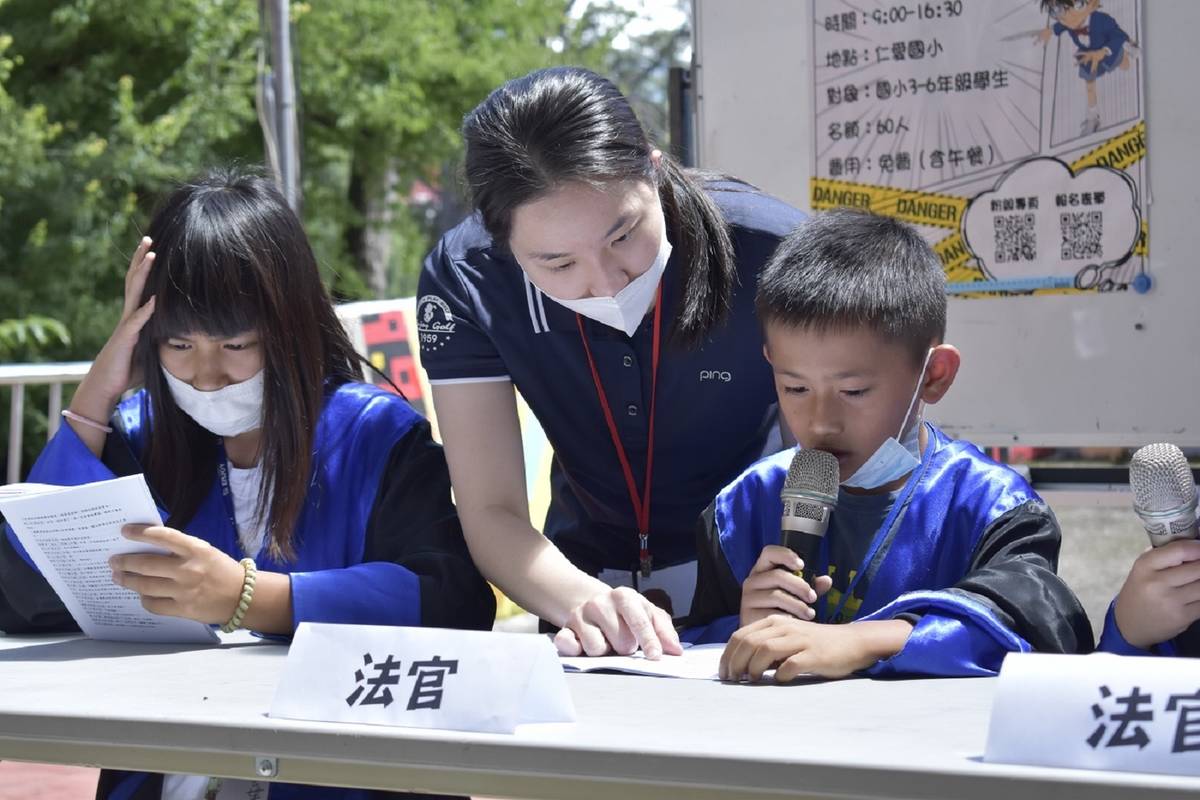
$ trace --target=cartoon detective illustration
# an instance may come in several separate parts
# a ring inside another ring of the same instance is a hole
[[[1041,8],[1050,15],[1054,23],[1038,33],[1037,40],[1044,45],[1053,37],[1067,32],[1077,49],[1075,59],[1079,66],[1079,77],[1085,81],[1087,94],[1087,112],[1079,130],[1081,136],[1096,132],[1101,126],[1097,95],[1096,80],[1119,68],[1129,70],[1131,58],[1140,55],[1137,46],[1112,16],[1100,11],[1100,0],[1039,0]]]

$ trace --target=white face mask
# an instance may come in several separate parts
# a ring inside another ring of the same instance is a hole
[[[873,489],[889,484],[914,471],[921,463],[919,436],[920,426],[920,405],[917,401],[932,352],[930,348],[926,356],[918,383],[908,406],[900,432],[884,441],[866,462],[859,467],[852,476],[840,483],[854,488]],[[905,435],[905,426],[915,403],[917,407],[917,419]]]
[[[590,297],[572,300],[560,299],[543,291],[546,296],[563,306],[583,316],[632,336],[651,307],[659,284],[672,250],[672,245],[666,240],[665,227],[657,257],[649,268],[623,288],[614,297]]]
[[[161,368],[176,405],[202,427],[219,436],[233,437],[261,427],[262,423],[264,371],[260,369],[256,374],[247,380],[212,391],[201,391]]]

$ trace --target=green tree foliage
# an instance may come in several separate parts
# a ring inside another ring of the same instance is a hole
[[[0,30],[8,32],[10,66],[2,80],[12,103],[46,120],[46,131],[37,148],[20,161],[27,173],[16,182],[0,168],[0,196],[5,204],[0,219],[0,319],[40,314],[60,320],[72,334],[73,343],[41,350],[43,358],[89,358],[105,340],[119,312],[124,268],[155,200],[168,186],[208,164],[233,158],[254,162],[261,159],[261,139],[256,129],[253,94],[258,20],[254,6],[239,1],[89,0],[55,3],[11,0],[0,5]],[[5,149],[5,133],[0,133],[0,153]]]
[[[674,66],[687,66],[690,59],[691,35],[690,26],[684,28],[652,30],[630,38],[625,48],[609,50],[605,63],[604,73],[617,83],[630,99],[636,112],[653,139],[665,148],[669,144],[668,93],[669,69]],[[690,16],[690,3],[686,10]]]
[[[30,349],[43,348],[54,343],[70,345],[70,333],[62,323],[51,318],[34,315],[26,318],[0,320],[0,359],[11,353],[15,353]]]
[[[249,0],[0,0],[0,330],[7,331],[1,361],[89,359],[100,348],[119,315],[124,269],[158,199],[173,184],[216,163],[263,164],[265,156],[256,98],[266,45],[258,4]],[[609,45],[631,16],[610,2],[571,0],[334,0],[300,3],[290,3],[297,86],[305,224],[324,272],[339,299],[412,292],[422,256],[448,217],[408,203],[414,185],[427,184],[457,212],[461,117],[501,81],[540,66],[567,62],[615,72],[625,90],[643,73],[629,63],[656,51],[653,46],[618,54]],[[383,264],[382,282],[371,272],[371,259]],[[41,405],[31,394],[29,408]]]
[[[122,271],[156,199],[172,184],[218,162],[263,163],[264,150],[255,99],[263,40],[257,3],[234,0],[0,0],[0,253],[0,319],[40,314],[60,319],[74,335],[70,352],[51,347],[45,357],[87,357],[100,346],[118,311]],[[603,69],[608,43],[626,17],[600,5],[578,17],[567,15],[570,0],[342,0],[291,4],[301,134],[305,222],[322,266],[340,298],[368,295],[363,233],[374,225],[396,234],[390,254],[391,288],[409,288],[431,232],[424,215],[413,216],[405,201],[417,180],[451,193],[460,146],[458,131],[462,116],[502,80],[538,66],[570,61]]]
[[[352,296],[368,290],[360,281],[370,280],[369,233],[391,236],[390,270],[394,277],[375,288],[412,293],[420,260],[428,247],[430,231],[405,203],[416,181],[439,186],[444,162],[458,160],[461,146],[458,131],[463,115],[504,79],[551,62],[557,57],[547,44],[564,20],[566,3],[559,0],[358,0],[294,5],[295,33],[304,158],[306,220],[321,262],[335,269],[339,293]]]

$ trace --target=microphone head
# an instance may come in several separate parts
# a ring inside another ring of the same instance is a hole
[[[1134,453],[1130,465],[1130,483],[1134,501],[1134,509],[1143,520],[1153,540],[1160,536],[1174,538],[1194,534],[1197,495],[1192,473],[1185,456],[1177,446],[1167,443],[1158,443],[1145,446]]]
[[[837,458],[829,452],[802,448],[797,450],[791,462],[783,489],[783,495],[809,497],[830,505],[836,505],[838,493],[840,470]]]
[[[1135,452],[1130,463],[1130,481],[1135,504],[1140,510],[1152,512],[1164,512],[1196,501],[1196,491],[1191,470],[1184,454],[1176,445],[1165,443],[1145,445]]]

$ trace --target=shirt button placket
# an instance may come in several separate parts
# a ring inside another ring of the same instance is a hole
[[[625,369],[623,373],[623,383],[626,388],[626,398],[625,409],[627,423],[636,430],[640,430],[645,423],[640,418],[642,414],[642,406],[644,399],[641,395],[641,379],[638,369],[638,361],[635,353],[627,352],[621,355],[621,363]]]

